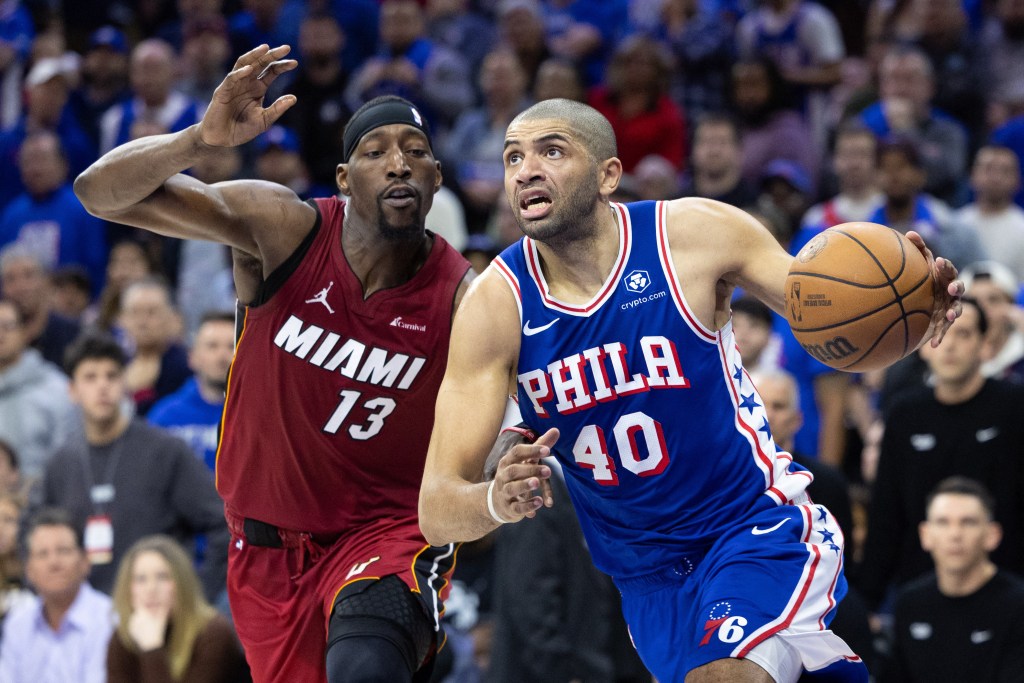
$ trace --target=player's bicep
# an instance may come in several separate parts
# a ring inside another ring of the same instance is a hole
[[[782,247],[775,238],[756,218],[742,210],[728,207],[723,212],[722,229],[718,235],[722,247],[728,250],[731,263],[726,278],[730,283],[740,287],[761,300],[778,313],[783,313],[785,309],[785,281],[793,259]]]
[[[471,482],[479,479],[484,460],[494,442],[504,413],[509,379],[514,367],[519,347],[519,315],[511,290],[492,269],[471,284],[455,316],[447,368],[437,399],[434,428],[427,460],[427,470],[442,476],[456,476]]]

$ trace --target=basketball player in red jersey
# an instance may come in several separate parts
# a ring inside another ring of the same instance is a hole
[[[302,202],[291,190],[271,183],[247,180],[207,185],[181,173],[201,160],[263,134],[296,100],[288,94],[263,108],[265,91],[277,76],[297,66],[286,45],[271,49],[263,45],[240,57],[215,93],[201,123],[179,133],[141,138],[110,151],[76,179],[75,190],[87,209],[97,216],[171,236],[219,241],[234,248],[237,292],[247,307],[229,379],[216,477],[232,533],[228,585],[233,616],[257,682],[411,681],[426,677],[439,642],[438,616],[454,559],[454,546],[430,547],[419,532],[416,507],[437,390],[446,365],[451,319],[467,285],[469,264],[441,239],[425,231],[423,222],[442,179],[421,114],[409,102],[397,97],[377,98],[356,111],[345,130],[337,183],[343,197]]]

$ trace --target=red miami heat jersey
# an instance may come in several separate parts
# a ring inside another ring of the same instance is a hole
[[[446,365],[455,293],[470,264],[438,236],[423,267],[407,284],[376,292],[364,301],[362,286],[340,250],[345,202],[332,198],[315,200],[318,222],[294,256],[266,280],[265,287],[283,281],[264,303],[247,308],[230,374],[217,465],[217,489],[233,513],[289,529],[317,533],[338,533],[369,522],[404,524],[416,520],[419,489],[434,416],[435,399]]]

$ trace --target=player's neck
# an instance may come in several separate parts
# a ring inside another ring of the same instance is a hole
[[[348,229],[342,233],[342,252],[353,272],[362,284],[364,299],[378,291],[399,286],[409,281],[421,268],[429,256],[433,240],[425,234],[418,234],[407,239],[388,239],[364,230]]]
[[[936,570],[937,581],[940,592],[947,597],[959,597],[968,596],[978,591],[993,578],[997,571],[997,566],[987,559],[962,571],[944,571],[940,569]]]
[[[592,233],[570,241],[562,240],[555,242],[535,242],[540,253],[542,269],[553,295],[564,301],[573,303],[589,301],[602,287],[614,265],[620,250],[620,234],[617,211],[603,203],[592,221],[598,226]]]
[[[984,386],[986,379],[980,372],[976,372],[964,380],[954,381],[941,381],[936,384],[934,390],[935,398],[940,404],[953,405],[964,403],[978,394]]]

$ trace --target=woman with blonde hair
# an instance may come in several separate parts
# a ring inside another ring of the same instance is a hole
[[[120,622],[107,650],[108,683],[234,683],[242,678],[246,669],[242,649],[230,624],[205,599],[189,557],[176,541],[162,534],[142,538],[131,547],[121,562],[115,584],[113,602]]]

